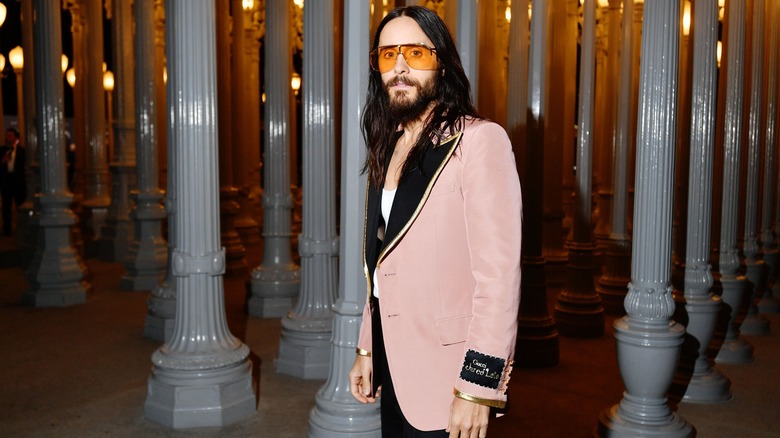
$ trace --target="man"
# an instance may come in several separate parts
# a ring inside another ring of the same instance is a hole
[[[355,363],[349,374],[351,394],[363,404],[380,398],[383,437],[485,437],[491,408],[503,408],[513,360],[520,292],[521,194],[514,156],[507,135],[501,127],[479,117],[470,99],[470,87],[451,36],[439,16],[423,7],[404,7],[394,10],[381,21],[372,45],[368,96],[363,118],[363,129],[368,151],[365,167],[368,180],[364,244],[364,264],[369,296],[364,310]]]
[[[14,200],[18,208],[26,199],[25,166],[25,149],[19,144],[20,136],[18,131],[14,128],[8,128],[5,133],[5,145],[0,148],[0,193],[2,200],[3,232],[5,236],[10,236],[12,229],[12,204]]]

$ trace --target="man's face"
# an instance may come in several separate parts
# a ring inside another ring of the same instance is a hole
[[[389,99],[391,115],[401,123],[418,119],[423,114],[435,97],[435,89],[438,70],[416,70],[408,65],[403,55],[398,55],[393,69],[381,74]],[[421,43],[433,48],[433,44],[415,21],[409,17],[403,16],[391,20],[382,30],[379,40],[379,46],[393,46],[403,44],[416,44]]]
[[[15,134],[11,131],[6,131],[5,136],[5,144],[11,146],[9,145],[14,145],[16,142],[16,138]]]

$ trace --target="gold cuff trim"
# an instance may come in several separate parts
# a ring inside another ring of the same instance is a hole
[[[478,404],[501,409],[505,407],[506,403],[505,401],[491,399],[487,399],[475,396],[462,392],[456,388],[454,388],[453,393],[456,397]]]
[[[361,348],[356,348],[356,354],[360,356],[371,357],[371,352],[363,349]]]

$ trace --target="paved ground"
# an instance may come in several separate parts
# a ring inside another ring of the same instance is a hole
[[[232,333],[241,338],[252,350],[258,396],[258,412],[250,419],[229,427],[174,431],[142,418],[151,353],[160,345],[141,336],[148,293],[120,291],[118,284],[124,269],[118,264],[87,260],[94,291],[87,304],[61,309],[37,309],[19,305],[21,294],[27,286],[10,238],[0,238],[0,345],[4,349],[0,366],[0,437],[134,437],[221,436],[306,437],[309,417],[316,393],[325,381],[304,381],[276,373],[274,363],[279,337],[280,321],[249,318],[243,311],[245,292],[243,279],[225,278],[228,321]],[[492,422],[490,437],[586,437],[592,434],[600,412],[620,401],[623,388],[615,356],[615,343],[611,324],[614,318],[608,317],[604,337],[590,340],[560,338],[560,365],[547,369],[515,369],[510,387],[511,406],[507,415]],[[733,400],[719,405],[672,404],[678,413],[694,425],[698,437],[729,437],[752,438],[777,436],[780,400],[780,374],[776,365],[780,362],[780,316],[770,315],[772,335],[747,338],[755,347],[754,364],[717,367],[732,380]]]

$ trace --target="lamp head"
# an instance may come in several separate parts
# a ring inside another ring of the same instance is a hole
[[[9,60],[14,70],[17,71],[22,70],[24,66],[24,59],[23,50],[21,46],[17,46],[9,51]]]
[[[104,73],[103,78],[103,85],[105,90],[110,92],[114,90],[114,77],[113,73],[109,70],[108,70]]]
[[[294,72],[291,81],[291,86],[293,90],[294,90],[296,94],[300,89],[301,85],[301,78],[299,74]]]
[[[66,71],[66,79],[71,88],[75,87],[76,79],[75,71],[73,67],[72,67]]]

